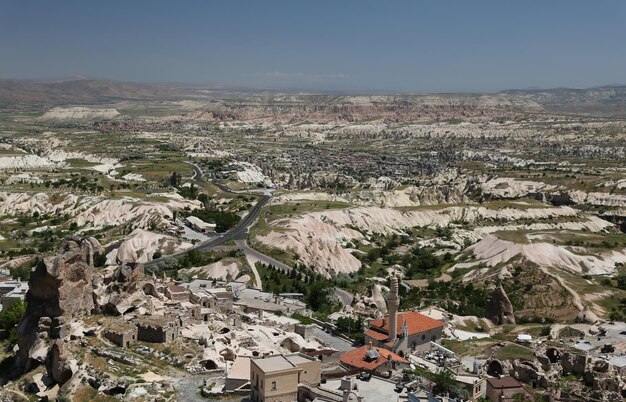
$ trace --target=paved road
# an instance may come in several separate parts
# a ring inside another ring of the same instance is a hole
[[[251,261],[251,268],[255,277],[256,286],[262,289],[262,284],[260,276],[254,263],[255,259],[267,265],[272,265],[283,272],[288,274],[294,268],[272,258],[249,247],[246,241],[249,227],[253,224],[262,208],[271,199],[271,192],[262,190],[263,194],[258,201],[240,223],[229,231],[217,238],[197,243],[193,248],[148,262],[143,265],[149,266],[159,261],[171,258],[177,258],[183,255],[192,249],[197,250],[209,250],[219,246],[231,240],[235,241],[237,245]],[[349,306],[353,303],[354,296],[347,291],[339,288],[335,288],[335,293],[344,306]],[[191,162],[184,162],[191,166],[194,172],[192,179],[198,181],[202,179],[203,175],[202,168]],[[237,193],[246,193],[243,191],[233,191],[226,186],[220,183],[212,183],[224,192]]]
[[[349,306],[351,305],[354,298],[354,296],[346,290],[339,288],[335,287],[335,295],[337,295],[344,306]]]
[[[203,177],[203,173],[200,167],[195,164],[191,162],[184,162],[186,163],[192,167],[194,173],[192,177],[193,180],[199,181]]]
[[[191,250],[205,251],[221,245],[232,240],[245,240],[247,237],[247,233],[248,229],[256,219],[262,207],[269,201],[270,197],[268,196],[262,196],[245,217],[232,229],[216,238],[200,242],[193,247],[189,249],[162,257],[158,259],[145,263],[144,266],[150,266],[156,264],[157,262],[182,256]]]
[[[239,247],[246,255],[250,255],[255,259],[267,265],[272,265],[285,273],[289,273],[293,269],[292,267],[272,258],[249,247],[245,239],[236,240],[236,242]]]
[[[191,250],[197,250],[201,251],[208,250],[232,240],[246,240],[248,229],[256,219],[262,208],[270,199],[270,195],[262,195],[257,203],[252,207],[248,213],[237,225],[218,237],[197,243],[194,247],[186,250],[159,258],[143,264],[148,267],[162,261],[182,256]],[[193,180],[200,180],[203,175],[201,169],[196,165],[190,162],[186,162],[193,168],[194,172]],[[226,186],[218,185],[224,191],[230,191]]]

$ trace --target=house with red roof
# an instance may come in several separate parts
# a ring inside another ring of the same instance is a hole
[[[374,346],[390,350],[396,353],[409,353],[417,351],[425,351],[430,350],[430,342],[440,342],[444,328],[444,324],[440,321],[431,318],[427,316],[414,311],[402,312],[397,311],[399,305],[398,286],[398,279],[394,274],[391,278],[391,283],[390,292],[387,298],[389,312],[389,316],[379,320],[372,321],[369,327],[365,332],[365,342]]]
[[[365,332],[365,342],[373,345],[391,350],[397,353],[401,352],[406,353],[430,350],[430,342],[434,342],[439,343],[442,337],[444,326],[442,322],[433,319],[417,312],[409,311],[396,313],[397,326],[395,340],[390,335],[390,321],[388,317],[378,320],[372,321],[369,328]]]
[[[408,365],[409,363],[406,359],[387,349],[366,345],[343,354],[340,358],[341,364],[350,369],[359,369],[363,371],[380,373],[381,374],[397,368],[402,365]]]

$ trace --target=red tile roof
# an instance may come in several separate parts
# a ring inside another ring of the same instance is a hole
[[[390,355],[391,356],[391,360],[398,363],[406,364],[410,363],[407,360],[396,354],[386,349],[375,347],[370,348],[377,350],[380,356],[378,359],[369,361],[366,359],[367,353],[371,346],[363,346],[361,347],[345,353],[340,358],[341,362],[352,367],[358,368],[369,371],[373,371],[387,362]]]
[[[420,333],[443,326],[441,322],[433,319],[417,312],[408,311],[410,312],[402,312],[397,314],[397,334],[402,335],[402,325],[406,322],[408,329],[408,336]],[[383,320],[378,320],[372,321],[370,325],[373,329],[373,332],[388,334],[389,330],[389,318],[387,317]]]
[[[388,334],[386,333],[382,333],[374,330],[370,328],[365,331],[365,336],[375,339],[379,341],[384,341],[388,338]]]

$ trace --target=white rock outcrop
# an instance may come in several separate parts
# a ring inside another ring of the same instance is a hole
[[[92,119],[111,119],[121,115],[116,109],[110,108],[98,108],[76,107],[69,107],[65,108],[61,107],[55,107],[44,114],[40,119],[45,120],[69,120]]]
[[[111,251],[107,256],[107,264],[112,265],[117,263],[132,262],[146,262],[151,261],[153,256],[156,251],[160,251],[164,254],[169,254],[190,248],[192,245],[187,242],[183,242],[171,236],[151,232],[141,229],[135,229],[130,235],[125,238],[118,248]]]
[[[501,239],[494,235],[489,235],[481,241],[471,246],[467,250],[473,253],[478,260],[474,263],[465,263],[457,264],[456,267],[464,267],[477,265],[481,263],[494,267],[500,263],[505,263],[520,255],[523,260],[535,263],[541,267],[551,267],[566,270],[577,274],[600,275],[608,275],[616,272],[615,263],[626,263],[626,249],[598,254],[581,254],[582,250],[578,249],[575,253],[566,247],[544,242],[521,244]]]

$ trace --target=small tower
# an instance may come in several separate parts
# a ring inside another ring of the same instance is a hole
[[[397,313],[399,305],[400,300],[398,294],[398,279],[394,272],[391,276],[391,283],[390,292],[387,299],[388,304],[389,318],[389,332],[388,339],[391,341],[395,341],[397,338]]]

